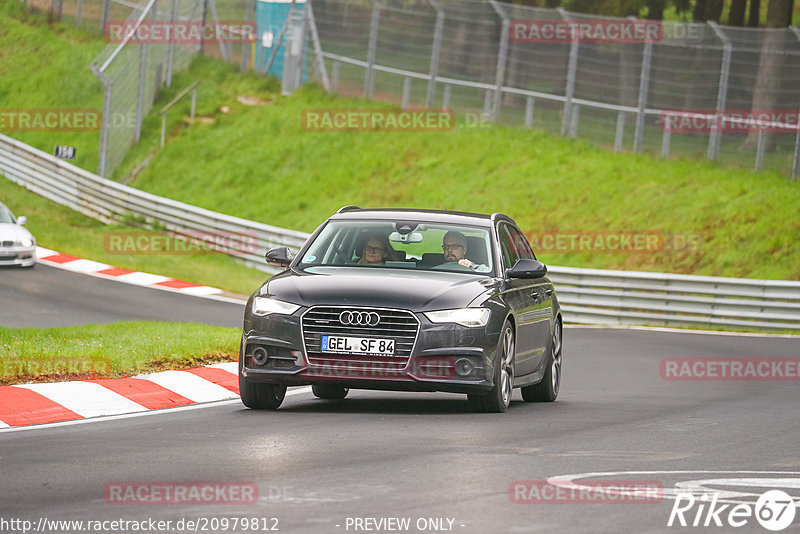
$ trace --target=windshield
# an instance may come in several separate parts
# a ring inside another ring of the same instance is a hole
[[[15,223],[15,219],[12,213],[4,205],[0,204],[0,223]]]
[[[315,266],[347,266],[369,268],[390,268],[480,273],[487,274],[494,270],[488,228],[407,221],[331,221],[314,240],[305,252],[298,265],[302,269]]]

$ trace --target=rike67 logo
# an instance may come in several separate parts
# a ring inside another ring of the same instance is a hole
[[[769,490],[761,495],[755,504],[740,503],[735,505],[731,504],[719,504],[719,493],[703,494],[697,497],[690,493],[677,493],[667,525],[672,526],[692,527],[726,526],[736,528],[746,525],[754,518],[763,528],[772,531],[782,531],[792,524],[796,514],[796,506],[792,497],[782,490]]]

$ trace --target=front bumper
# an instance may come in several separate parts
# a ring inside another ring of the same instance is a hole
[[[470,328],[454,324],[433,324],[421,313],[413,313],[420,324],[413,348],[407,357],[376,357],[330,354],[321,355],[318,351],[308,351],[301,326],[306,307],[289,316],[271,315],[264,318],[247,315],[241,345],[239,371],[242,378],[248,382],[281,384],[291,386],[322,384],[333,384],[353,389],[466,393],[485,393],[494,386],[493,364],[500,335],[498,327],[495,332],[491,322],[485,327]],[[259,347],[266,351],[268,359],[260,365],[254,361],[253,354]]]
[[[36,253],[36,246],[28,247],[16,246],[14,247],[0,247],[0,266],[19,266],[28,267],[33,265],[37,262]]]

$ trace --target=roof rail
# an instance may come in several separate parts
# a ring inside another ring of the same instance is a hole
[[[353,205],[349,205],[341,208],[337,211],[337,214],[357,210],[364,209],[360,206]]]

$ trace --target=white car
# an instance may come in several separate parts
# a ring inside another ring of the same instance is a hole
[[[6,206],[0,203],[0,266],[15,265],[26,267],[33,267],[36,262],[36,240],[28,230],[23,227],[26,222],[26,217],[22,216],[17,219]]]

